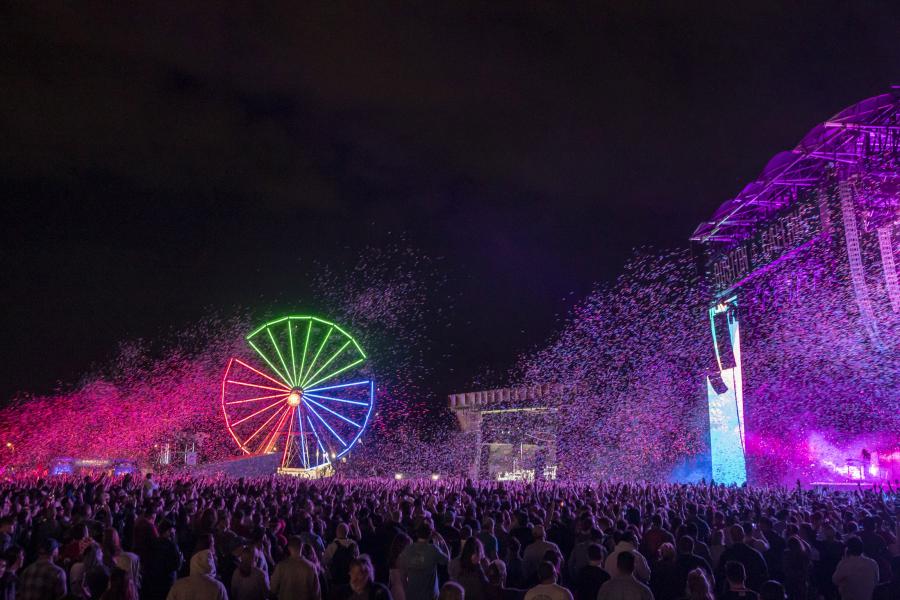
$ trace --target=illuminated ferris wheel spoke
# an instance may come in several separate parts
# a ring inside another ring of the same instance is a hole
[[[293,387],[293,386],[289,379],[283,374],[279,370],[269,359],[262,351],[252,340],[248,340],[248,343],[269,366],[288,387]]]
[[[315,378],[317,376],[326,368],[351,344],[351,340],[347,340],[337,351],[333,353],[331,357],[313,374],[305,379],[301,384],[301,386],[311,379]]]
[[[307,414],[307,420],[308,424],[316,439],[318,446],[325,458],[326,462],[330,462],[328,453],[324,447],[322,443],[321,439],[316,430],[311,420]]]
[[[360,358],[355,361],[349,364],[344,367],[333,372],[328,375],[317,380],[308,385],[311,387],[327,381],[348,370],[362,363],[366,359]]]
[[[301,361],[301,366],[298,374],[302,377],[303,376],[306,362],[306,358],[309,345],[310,336],[312,328],[312,320],[307,320],[307,330],[305,338]]]
[[[243,442],[244,447],[263,430],[272,421],[277,417],[284,408],[278,410],[270,416],[261,426]]]
[[[286,395],[290,390],[284,387],[278,388],[245,382],[234,380],[228,379],[227,383],[241,386],[250,387],[281,392]]]
[[[287,418],[288,428],[287,435],[285,441],[285,451],[282,460],[281,466],[284,468],[290,460],[289,452],[293,451],[296,452],[295,445],[293,438],[293,427],[294,415],[297,409],[296,407],[291,407]]]
[[[302,413],[298,410],[296,413],[299,430],[300,432],[301,460],[305,468],[309,468],[309,462],[305,430],[303,423],[303,418]]]
[[[308,402],[322,409],[348,423],[358,428],[362,427],[361,425],[353,421],[334,411],[323,405],[312,400],[307,398]]]
[[[226,405],[244,404],[246,403],[269,399],[276,398],[284,398],[288,395],[283,392],[282,393],[270,395],[251,398],[225,402]]]
[[[284,389],[289,392],[290,387],[285,387],[283,383],[273,378],[258,370],[244,362],[239,359],[233,359],[235,363],[236,363],[246,368],[260,376],[266,379],[279,386],[280,389]]]
[[[347,447],[347,444],[340,436],[315,409],[307,405],[308,410],[320,420],[321,422],[332,434],[341,444],[342,446]]]
[[[279,400],[255,412],[232,423],[232,426],[236,426],[264,412],[283,404],[283,399],[279,399]]]
[[[292,387],[296,385],[293,378],[290,377],[290,372],[287,366],[286,362],[280,349],[275,339],[271,328],[267,328],[266,331],[270,340],[272,345],[274,348],[283,368],[288,382]],[[287,324],[290,324],[289,320]]]
[[[307,392],[304,397],[338,402],[348,404],[362,406],[368,406],[369,404],[365,402],[343,399],[334,397],[326,396],[319,395]]]
[[[278,411],[281,415],[277,421],[275,426],[269,434],[268,438],[262,446],[264,453],[269,453],[273,451],[277,443],[278,438],[282,431],[285,421],[291,410],[291,407],[286,407]]]
[[[307,379],[309,374],[315,366],[317,360],[329,338],[334,328],[330,327],[326,333],[317,350],[310,364],[306,374],[304,375],[303,379],[304,383]]]
[[[367,385],[371,382],[368,379],[363,381],[348,383],[316,388],[307,387],[305,390],[307,392],[317,392],[350,387],[363,385]]]
[[[293,335],[292,331],[293,329],[292,320],[288,318],[287,323],[287,328],[290,352],[291,354],[291,369],[292,381],[296,383],[298,380],[296,368],[296,363],[295,350],[293,340]]]

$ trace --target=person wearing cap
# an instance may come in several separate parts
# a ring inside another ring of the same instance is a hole
[[[37,561],[24,570],[22,574],[19,598],[23,600],[58,600],[67,595],[67,582],[64,570],[55,564],[59,551],[59,544],[54,538],[48,537],[43,540],[39,547]]]
[[[548,551],[553,551],[562,556],[561,552],[556,544],[546,540],[546,534],[545,529],[542,525],[538,525],[532,528],[532,536],[534,541],[525,548],[523,557],[527,580],[533,580],[537,575],[538,566],[543,562]]]

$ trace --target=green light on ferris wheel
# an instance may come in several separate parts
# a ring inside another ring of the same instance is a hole
[[[276,451],[282,454],[281,468],[312,470],[331,464],[348,453],[362,435],[372,414],[376,388],[364,365],[368,357],[355,338],[335,322],[308,315],[291,315],[268,321],[246,335],[246,342],[260,360],[245,360],[235,357],[229,361],[222,383],[221,403],[226,425],[234,440],[245,454],[268,454]]]

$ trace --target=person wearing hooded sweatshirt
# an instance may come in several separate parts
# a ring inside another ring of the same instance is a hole
[[[169,591],[167,600],[228,600],[227,592],[223,584],[215,578],[215,565],[213,557],[208,549],[195,553],[190,561],[190,575],[177,580]]]

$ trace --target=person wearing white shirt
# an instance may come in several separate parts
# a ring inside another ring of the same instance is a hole
[[[870,558],[863,555],[863,544],[860,538],[854,536],[847,540],[845,557],[839,562],[832,578],[833,583],[838,586],[842,600],[871,600],[879,578],[879,571],[878,564]]]
[[[636,579],[634,575],[634,571],[637,564],[637,553],[627,550],[621,550],[616,557],[615,571],[612,578],[604,583],[600,588],[596,600],[654,600],[653,592],[647,586]]]
[[[615,576],[619,573],[617,566],[618,555],[624,552],[629,552],[633,554],[635,559],[634,576],[643,581],[649,581],[651,573],[649,565],[645,557],[637,551],[635,540],[634,533],[630,531],[625,531],[621,536],[613,551],[607,558],[605,565],[605,569],[610,575]]]
[[[526,573],[529,578],[533,578],[537,573],[538,567],[543,560],[547,551],[554,551],[561,555],[558,546],[554,543],[546,540],[546,536],[545,527],[538,525],[532,528],[532,534],[534,541],[525,548],[523,556],[526,569]]]
[[[553,564],[547,561],[543,561],[538,565],[537,572],[540,583],[527,591],[523,600],[574,600],[573,594],[566,588],[557,584],[557,574],[556,569]]]

